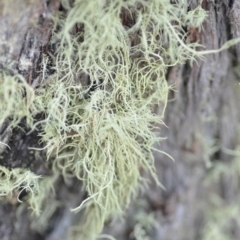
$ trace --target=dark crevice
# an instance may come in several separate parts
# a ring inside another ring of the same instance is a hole
[[[228,8],[230,8],[230,10],[233,6],[234,0],[228,0]]]
[[[183,104],[186,105],[188,104],[188,95],[187,91],[188,87],[187,87],[188,85],[191,72],[192,69],[190,63],[188,62],[184,65],[182,73],[182,82],[180,91],[180,95],[185,97],[183,99]]]
[[[38,174],[44,175],[48,175],[50,173],[47,166],[46,159],[46,153],[43,151],[32,150],[29,148],[39,148],[37,149],[43,148],[43,144],[39,143],[40,138],[37,131],[35,130],[28,134],[30,130],[26,125],[25,120],[22,120],[17,128],[12,129],[12,134],[10,139],[8,143],[8,146],[2,154],[0,161],[0,165],[4,166],[9,169],[16,168],[26,168]]]

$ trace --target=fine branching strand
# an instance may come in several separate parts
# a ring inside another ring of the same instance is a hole
[[[166,106],[169,87],[165,78],[167,68],[174,65],[183,63],[188,60],[192,62],[201,57],[205,52],[197,52],[198,43],[185,44],[186,34],[184,29],[189,23],[199,28],[206,16],[206,12],[199,6],[195,11],[187,12],[186,1],[177,1],[173,4],[166,0],[160,1],[88,1],[76,0],[72,6],[67,0],[62,2],[67,14],[59,13],[54,20],[55,28],[52,41],[58,47],[55,65],[56,75],[36,92],[35,104],[37,111],[44,112],[46,117],[43,121],[38,122],[35,127],[40,126],[42,139],[45,144],[49,156],[56,155],[53,165],[54,172],[61,172],[65,179],[75,176],[82,181],[88,194],[88,198],[79,206],[71,210],[78,211],[84,207],[85,219],[80,228],[74,228],[70,238],[75,239],[95,239],[102,230],[105,221],[114,215],[120,214],[138,192],[141,186],[146,186],[148,181],[141,176],[141,170],[148,171],[159,185],[158,178],[155,173],[154,160],[152,153],[154,143],[162,139],[155,137],[154,130],[162,124],[161,116],[156,116],[153,112],[153,108],[157,104],[162,106],[162,117]],[[132,25],[123,24],[125,15],[129,18],[134,19]],[[87,78],[87,84],[82,80]]]
[[[24,169],[17,168],[12,170],[10,170],[2,166],[0,166],[0,197],[2,198],[7,196],[9,197],[15,192],[17,192],[17,197],[19,201],[20,201],[18,197],[23,191],[27,192],[30,196],[28,199],[30,205],[34,211],[38,212],[38,207],[34,208],[36,207],[34,206],[39,206],[39,203],[34,201],[35,197],[40,194],[40,187],[39,182],[40,176],[35,175],[35,174],[28,170]]]
[[[9,117],[11,120],[9,127],[16,127],[20,121],[21,121],[24,117],[28,125],[32,125],[33,121],[33,115],[31,109],[33,106],[34,92],[32,88],[27,84],[24,78],[20,75],[16,75],[12,76],[4,72],[0,72],[0,99],[1,103],[0,112],[0,127]]]

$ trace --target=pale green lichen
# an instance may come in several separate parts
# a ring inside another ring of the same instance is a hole
[[[38,176],[26,169],[15,168],[15,169],[10,170],[2,166],[0,166],[0,197],[3,198],[7,196],[10,198],[15,193],[13,192],[17,193],[17,197],[24,191],[29,194],[28,199],[28,201],[33,211],[37,213],[39,212],[39,201],[36,201],[36,197],[40,194],[41,189],[40,188],[39,182],[40,176]]]
[[[232,196],[231,200],[225,198],[223,194],[219,194],[218,192],[212,192],[210,195],[210,209],[205,216],[202,232],[202,239],[207,240],[218,240],[235,239],[236,235],[235,236],[236,230],[240,225],[239,217],[240,211],[239,201],[240,201],[239,189],[240,177],[240,149],[239,144],[235,150],[221,148],[222,151],[230,157],[229,161],[224,163],[225,162],[216,162],[211,171],[206,181],[207,185],[217,185],[224,181],[228,181],[227,190],[223,187],[222,191],[226,191],[231,192]]]
[[[39,111],[45,112],[47,118],[36,124],[42,127],[42,140],[46,145],[49,155],[56,154],[53,165],[56,172],[60,171],[66,179],[73,176],[82,181],[89,196],[81,205],[72,210],[76,211],[85,206],[85,220],[81,227],[74,231],[70,238],[95,239],[101,231],[105,221],[114,215],[120,214],[138,192],[140,187],[147,184],[146,180],[141,175],[141,168],[151,174],[155,180],[159,184],[155,171],[154,160],[152,153],[154,143],[161,140],[154,135],[154,129],[162,124],[161,117],[153,114],[153,105],[162,104],[162,114],[166,106],[169,87],[165,78],[167,67],[182,63],[187,60],[195,61],[195,57],[204,54],[196,52],[197,43],[184,44],[185,34],[183,28],[187,24],[187,20],[181,21],[181,17],[188,18],[187,10],[183,11],[184,1],[177,1],[173,4],[168,1],[127,1],[81,1],[77,0],[71,8],[67,1],[62,2],[67,9],[67,17],[59,15],[55,20],[56,30],[53,36],[53,40],[58,48],[56,59],[56,76],[43,87],[36,91],[35,103]],[[120,16],[123,12],[135,16],[135,24],[130,27],[124,26]],[[89,78],[89,84],[83,84],[84,76]],[[191,12],[188,19],[192,19],[196,14]],[[204,12],[197,9],[200,14]],[[203,18],[197,24],[199,25]]]
[[[43,64],[43,71],[41,85],[36,88],[34,96],[32,89],[20,78],[16,80],[4,77],[1,84],[5,84],[0,93],[4,100],[5,112],[0,122],[11,116],[16,124],[25,116],[31,126],[33,117],[40,113],[45,116],[43,120],[35,122],[33,129],[39,130],[41,138],[53,167],[54,179],[61,173],[65,179],[76,176],[84,185],[89,197],[79,206],[72,210],[77,211],[84,207],[84,219],[80,227],[74,229],[69,239],[96,239],[103,228],[105,221],[115,215],[120,215],[130,202],[132,198],[136,196],[140,188],[147,185],[147,180],[142,177],[141,172],[143,170],[149,173],[160,186],[155,171],[153,153],[153,144],[160,140],[153,132],[163,124],[162,119],[167,102],[169,87],[165,78],[167,68],[188,61],[192,62],[206,54],[220,51],[234,44],[236,40],[229,42],[219,50],[202,51],[198,52],[196,48],[201,46],[197,43],[186,43],[186,26],[200,27],[207,14],[201,7],[187,13],[186,1],[155,0],[151,1],[91,0],[87,1],[77,0],[72,4],[67,0],[61,1],[67,14],[59,12],[54,21],[54,26],[52,43],[56,45],[57,51],[53,69],[56,73],[51,77],[47,78],[47,60]],[[47,192],[31,197],[35,204],[29,203],[35,210],[43,207]],[[3,88],[7,89],[6,82],[7,78],[14,86],[5,94]],[[154,105],[160,106],[162,111],[159,117],[154,114]],[[53,188],[53,180],[42,185],[44,190]],[[131,18],[134,24],[128,25],[124,24],[126,18]],[[43,222],[49,218],[43,216],[40,221]],[[38,182],[32,185],[38,189]],[[11,104],[7,106],[7,99]],[[24,183],[27,187],[29,182]]]
[[[24,118],[30,126],[33,122],[33,115],[31,109],[33,106],[34,92],[32,88],[27,84],[24,78],[20,75],[15,74],[13,76],[4,72],[0,72],[0,98],[1,102],[0,113],[0,127],[9,117],[11,120],[9,127],[13,127],[17,126],[20,121]]]
[[[145,208],[146,208],[146,202],[139,200],[136,205],[137,205],[137,209],[134,212],[134,225],[133,230],[130,235],[131,240],[132,239],[141,240],[151,240],[154,232],[155,230],[155,214],[152,212],[147,212]]]
[[[4,200],[14,198],[20,202],[22,202],[19,197],[23,191],[25,196],[23,201],[28,203],[29,206],[33,212],[35,216],[38,216],[41,220],[43,213],[42,215],[42,211],[43,207],[46,207],[46,197],[53,193],[54,193],[53,185],[57,177],[57,175],[49,177],[42,177],[33,173],[27,169],[17,168],[10,170],[0,165],[0,200]],[[46,220],[46,217],[43,218]]]

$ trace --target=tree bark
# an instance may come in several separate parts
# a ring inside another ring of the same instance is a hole
[[[165,191],[152,183],[140,199],[134,201],[125,215],[126,222],[118,221],[112,225],[106,224],[104,232],[113,235],[118,240],[134,239],[133,234],[134,228],[137,222],[136,217],[137,213],[143,212],[148,216],[154,214],[154,223],[151,230],[146,230],[151,240],[182,240],[205,239],[204,228],[208,220],[208,215],[216,204],[212,202],[213,194],[219,196],[224,203],[236,205],[237,194],[233,186],[231,176],[222,175],[217,182],[208,181],[217,164],[221,163],[227,168],[232,164],[232,157],[226,153],[226,149],[235,149],[239,143],[239,139],[237,131],[240,119],[239,101],[240,99],[239,70],[240,44],[219,53],[206,55],[204,61],[199,60],[193,63],[188,62],[168,69],[167,75],[168,83],[174,86],[174,90],[169,93],[169,100],[165,114],[164,121],[167,127],[162,127],[160,135],[167,138],[157,148],[171,155],[175,160],[174,162],[163,154],[155,153],[155,163],[160,181],[165,187]],[[34,87],[40,75],[39,70],[43,54],[54,54],[54,46],[49,44],[51,36],[52,22],[51,18],[60,7],[60,0],[44,1],[38,0],[30,1],[12,1],[0,1],[0,69],[23,75],[28,83]],[[85,196],[78,185],[73,183],[70,188],[60,179],[56,184],[57,189],[56,198],[63,203],[53,215],[47,228],[39,232],[31,224],[31,219],[25,208],[19,210],[20,203],[9,201],[1,202],[0,209],[0,239],[7,240],[56,240],[65,240],[67,228],[79,218],[70,214],[69,207],[72,203],[78,205]],[[189,1],[189,10],[194,9],[199,3],[208,12],[208,16],[201,29],[189,29],[187,40],[200,43],[208,49],[218,49],[228,40],[240,36],[240,0],[213,0]],[[5,148],[0,159],[0,164],[9,168],[28,168],[35,173],[44,176],[50,174],[49,166],[46,162],[44,152],[38,156],[32,156],[28,146],[41,147],[36,131],[28,135],[23,121],[20,129],[14,129],[6,135],[8,121],[0,129],[0,140],[8,136],[7,143],[11,149]],[[240,239],[239,222],[233,216],[231,239]]]

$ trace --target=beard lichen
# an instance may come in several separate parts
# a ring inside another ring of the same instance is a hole
[[[54,20],[56,29],[53,33],[52,41],[57,47],[55,66],[56,76],[50,81],[43,79],[45,86],[36,91],[35,103],[37,111],[44,112],[46,116],[44,120],[37,123],[41,128],[42,140],[46,145],[49,156],[54,154],[53,168],[55,172],[61,172],[65,179],[73,176],[82,181],[89,197],[71,211],[78,211],[85,206],[84,219],[80,227],[73,230],[70,239],[96,239],[103,228],[104,222],[113,216],[121,213],[128,205],[133,197],[136,196],[141,186],[146,186],[147,182],[141,175],[142,169],[150,174],[160,186],[155,170],[153,154],[153,144],[161,139],[154,135],[154,130],[162,124],[161,116],[153,114],[155,105],[162,105],[162,115],[166,106],[169,87],[165,78],[167,67],[183,63],[187,60],[194,61],[196,56],[202,56],[195,49],[200,46],[196,43],[184,44],[185,34],[184,27],[194,19],[199,28],[201,24],[197,19],[203,20],[207,13],[200,8],[194,12],[190,12],[188,17],[186,1],[176,1],[174,5],[167,1],[88,1],[76,0],[72,6],[68,1],[62,1],[67,14],[60,13]]]
[[[10,199],[14,196],[17,200],[21,202],[19,198],[23,192],[28,195],[28,199],[27,201],[31,209],[38,215],[39,215],[41,210],[40,207],[42,204],[41,198],[43,187],[42,189],[41,181],[39,181],[41,177],[37,175],[26,169],[17,168],[10,170],[2,166],[0,166],[0,196],[1,200],[5,200]]]
[[[34,90],[27,84],[25,80],[21,75],[17,74],[12,75],[3,71],[0,71],[0,98],[1,102],[0,113],[0,126],[2,126],[4,122],[9,118],[11,118],[9,127],[16,127],[21,120],[21,119],[25,118],[28,125],[32,125],[33,121],[33,116],[31,112],[31,108],[33,107],[34,94]]]
[[[199,6],[196,10],[188,12],[187,1],[174,1],[164,0],[160,1],[132,0],[127,1],[79,0],[72,1],[62,0],[63,11],[59,11],[53,22],[52,43],[57,49],[52,69],[55,73],[53,77],[48,77],[45,71],[41,83],[34,91],[23,81],[7,80],[12,83],[11,91],[6,93],[4,89],[9,86],[0,89],[0,95],[5,100],[7,94],[10,100],[11,105],[2,105],[9,111],[4,111],[0,118],[0,124],[10,115],[17,122],[24,117],[28,117],[31,127],[40,131],[41,140],[45,145],[48,157],[52,163],[54,175],[60,174],[66,179],[75,177],[82,182],[89,197],[71,211],[76,212],[85,207],[84,219],[79,228],[74,228],[69,237],[71,239],[96,239],[103,229],[104,222],[113,216],[121,214],[142,187],[147,185],[147,180],[141,175],[142,169],[150,174],[161,187],[154,168],[153,144],[161,140],[153,132],[163,124],[162,119],[167,102],[169,87],[165,78],[167,68],[187,61],[194,62],[196,58],[219,50],[197,52],[196,47],[202,47],[197,43],[187,43],[186,30],[188,26],[200,27],[206,16],[206,12]],[[44,119],[33,123],[32,118],[40,113],[45,115]],[[154,115],[154,108],[157,104],[162,110],[161,116]],[[235,40],[220,48],[223,50],[236,42]],[[54,181],[50,182],[47,187],[53,186]],[[38,187],[37,183],[33,183],[34,188]],[[46,198],[47,192],[41,195]],[[22,92],[24,88],[24,99]]]

